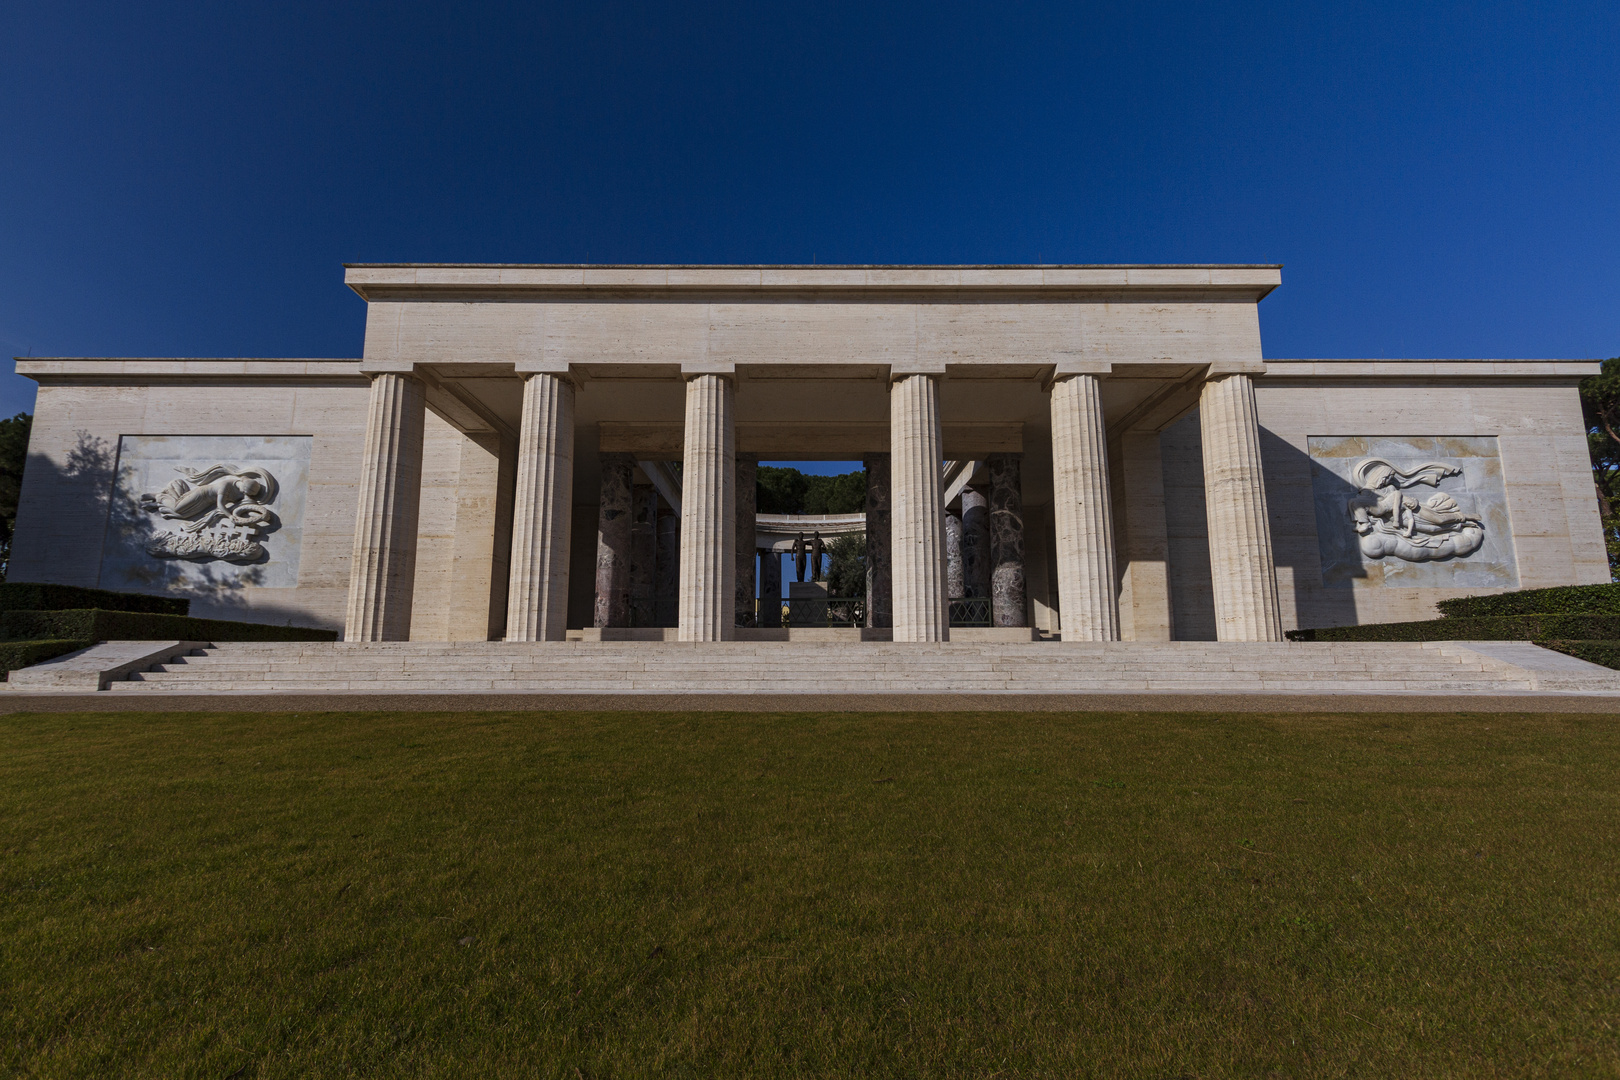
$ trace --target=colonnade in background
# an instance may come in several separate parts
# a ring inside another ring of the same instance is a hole
[[[962,519],[945,514],[939,386],[943,370],[894,371],[890,385],[890,452],[867,457],[868,624],[891,627],[897,643],[947,640],[951,594],[988,596],[997,625],[1022,625],[1024,603],[1023,538],[1019,454],[992,455],[990,492],[964,494]],[[744,611],[753,611],[753,458],[735,452],[735,377],[728,368],[688,367],[680,517],[659,513],[656,495],[633,487],[630,455],[603,453],[595,616],[598,626],[627,626],[673,587],[680,641],[728,640]],[[345,636],[349,640],[402,640],[408,636],[421,476],[425,395],[422,383],[406,371],[372,376]],[[1259,449],[1259,429],[1252,378],[1236,372],[1210,374],[1200,400],[1211,565],[1218,639],[1276,641],[1282,638]],[[1050,386],[1058,604],[1064,641],[1117,641],[1120,624],[1106,438],[1100,391],[1107,365],[1061,367]],[[575,388],[564,365],[532,364],[517,367],[524,380],[508,605],[508,641],[556,641],[565,639],[572,493]],[[947,560],[947,530],[961,527],[961,560]],[[779,596],[778,579],[760,583]]]

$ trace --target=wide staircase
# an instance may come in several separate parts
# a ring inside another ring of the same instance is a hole
[[[1524,643],[1060,643],[1001,644],[783,643],[730,642],[709,644],[612,642],[564,643],[255,643],[243,642],[214,645],[109,684],[114,693],[529,693],[609,695],[628,694],[1028,694],[1268,692],[1349,693],[1412,692],[1428,694],[1560,691],[1620,693],[1620,673]]]

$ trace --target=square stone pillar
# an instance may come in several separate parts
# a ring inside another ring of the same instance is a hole
[[[891,473],[890,454],[869,454],[863,460],[866,476],[866,626],[872,628],[891,628],[892,624]]]
[[[654,582],[654,626],[673,629],[678,623],[681,534],[681,519],[677,512],[667,507],[660,507],[657,512]]]
[[[736,557],[735,440],[734,376],[729,372],[687,371],[683,461],[678,639],[682,641],[719,641],[734,638]]]
[[[629,591],[630,625],[634,627],[653,627],[658,625],[655,600],[656,584],[656,535],[659,495],[651,485],[635,485],[633,492],[633,517],[631,531],[630,585]]]
[[[362,460],[345,627],[346,641],[407,641],[410,629],[420,497],[425,414],[425,390],[421,381],[406,372],[385,372],[371,376],[364,455]]]
[[[1282,641],[1283,637],[1260,449],[1258,416],[1252,379],[1248,373],[1212,374],[1201,392],[1199,409],[1211,569],[1217,641]]]
[[[1112,512],[1109,492],[1105,429],[1098,373],[1060,373],[1051,387],[1053,455],[1054,512],[1061,635],[1064,641],[1110,641],[1119,639]]]
[[[782,579],[781,574],[781,553],[771,550],[761,550],[759,554],[759,586],[758,625],[767,628],[781,628]]]
[[[948,610],[945,587],[944,515],[942,473],[942,442],[937,374],[894,372],[890,392],[893,641],[900,642],[948,641]]]
[[[566,373],[546,372],[527,374],[523,390],[512,535],[512,554],[508,588],[506,641],[563,641],[566,629],[572,511],[575,388]]]
[[[630,560],[633,517],[632,494],[635,461],[632,454],[618,452],[600,453],[600,489],[593,625],[600,628],[627,627],[629,622]]]
[[[1137,641],[1167,641],[1173,639],[1173,613],[1169,572],[1169,548],[1160,435],[1157,431],[1123,433],[1119,441],[1119,460],[1116,464],[1124,520],[1117,523],[1125,561],[1119,601],[1123,639]]]
[[[758,454],[737,454],[735,466],[735,498],[736,520],[735,555],[735,626],[750,627],[756,625],[755,570],[757,513],[756,494]]]

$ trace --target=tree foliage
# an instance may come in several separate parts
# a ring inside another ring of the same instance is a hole
[[[1612,578],[1620,581],[1620,357],[1603,361],[1601,373],[1581,381],[1580,392],[1591,460]]]
[[[866,593],[866,572],[865,567],[866,539],[864,533],[841,535],[833,538],[828,548],[830,558],[827,579],[828,595],[836,597],[864,597]]]
[[[19,413],[12,418],[0,421],[0,581],[4,580],[9,558],[31,428],[31,414]]]
[[[807,475],[795,468],[762,465],[757,468],[756,498],[758,512],[773,514],[842,514],[863,512],[865,507],[866,477],[864,470],[833,476]]]

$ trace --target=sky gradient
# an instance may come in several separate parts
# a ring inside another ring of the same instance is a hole
[[[1008,263],[1283,262],[1283,285],[1260,306],[1267,357],[1594,357],[1620,354],[1620,8],[1613,4],[1290,4],[569,5],[6,3],[0,18],[0,355],[358,356],[365,305],[341,284],[343,261]],[[32,407],[32,382],[0,373],[0,416]]]

